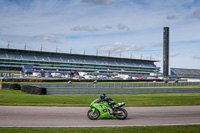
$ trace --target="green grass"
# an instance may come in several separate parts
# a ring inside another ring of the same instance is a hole
[[[0,89],[0,105],[21,105],[42,106],[89,106],[92,101],[97,98],[99,98],[99,95],[37,95],[29,94],[22,92],[19,90],[4,90]],[[127,95],[107,95],[110,97],[116,102],[126,102],[126,106],[165,106],[186,105],[200,105],[200,93],[178,93],[174,94],[147,94]]]
[[[34,128],[28,127],[14,127],[10,128],[6,127],[0,127],[0,132],[3,133],[31,133],[35,132],[48,133],[103,133],[101,132],[106,133],[199,133],[200,131],[200,125],[182,125],[178,126],[148,126],[134,127],[136,126],[130,127],[101,127],[95,128],[79,127],[67,128],[63,127],[57,128],[59,127],[32,127]]]
[[[11,73],[16,74],[20,74],[20,71],[11,71],[5,70],[1,70],[0,73]]]

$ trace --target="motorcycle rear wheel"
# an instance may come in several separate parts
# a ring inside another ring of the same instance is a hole
[[[97,120],[98,119],[100,115],[98,111],[96,109],[94,112],[90,109],[87,114],[88,118],[92,120]]]
[[[116,110],[118,111],[116,112],[120,112],[122,113],[117,113],[116,116],[117,119],[123,120],[127,118],[128,114],[126,110],[122,108],[120,108]]]

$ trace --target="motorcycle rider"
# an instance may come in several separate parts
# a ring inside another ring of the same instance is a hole
[[[111,110],[111,114],[113,110],[114,111],[115,108],[114,107],[115,103],[116,104],[111,98],[107,97],[106,96],[104,93],[100,95],[101,101],[105,101],[108,102],[109,106],[110,104]]]

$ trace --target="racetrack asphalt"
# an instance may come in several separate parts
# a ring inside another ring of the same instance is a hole
[[[165,125],[177,125],[196,124],[200,124],[200,106],[171,106],[149,107],[123,107],[127,110],[128,114],[127,119],[123,120],[119,120],[115,118],[113,119],[106,119],[90,120],[87,116],[87,111],[91,108],[87,107],[66,107],[44,106],[0,106],[0,127],[101,127],[112,126],[110,127],[117,126],[142,126]]]

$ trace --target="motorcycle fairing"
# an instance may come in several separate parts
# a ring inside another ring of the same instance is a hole
[[[121,107],[125,105],[125,102],[120,102],[122,103],[118,103],[113,106],[116,108],[117,108]]]
[[[94,113],[95,109],[99,111],[100,115],[100,118],[113,118],[114,116],[115,115],[111,115],[108,109],[109,106],[107,102],[102,102],[98,103],[96,102],[100,99],[97,99],[93,101],[90,105],[91,108]]]

